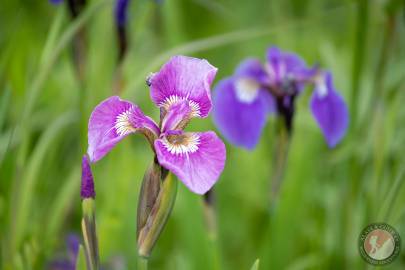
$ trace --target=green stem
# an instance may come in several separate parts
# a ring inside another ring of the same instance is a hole
[[[217,238],[218,234],[217,229],[217,223],[215,197],[215,190],[211,189],[204,195],[203,206],[204,217],[206,225],[206,228],[211,248],[210,250],[213,261],[213,269],[217,270],[221,269],[220,264],[220,251],[219,244]]]
[[[140,257],[139,255],[138,260],[138,270],[147,270],[148,268],[148,259],[144,257]]]
[[[273,209],[278,200],[279,192],[282,182],[284,177],[288,154],[289,146],[289,142],[290,140],[288,132],[284,124],[284,119],[279,118],[278,121],[277,135],[276,142],[275,151],[272,168],[271,184],[270,199],[270,205]]]
[[[99,256],[97,235],[96,231],[95,212],[95,203],[93,198],[83,199],[82,204],[83,213],[82,224],[82,231],[84,240],[84,244],[88,265],[89,270],[99,270]]]

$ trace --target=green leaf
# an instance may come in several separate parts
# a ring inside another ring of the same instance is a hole
[[[260,258],[256,259],[254,263],[250,269],[251,270],[258,270],[259,268],[260,263],[260,259],[258,259]]]
[[[86,265],[86,258],[83,246],[81,244],[79,247],[78,255],[76,263],[76,270],[87,270]]]

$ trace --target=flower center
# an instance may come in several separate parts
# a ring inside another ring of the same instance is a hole
[[[119,136],[123,136],[136,131],[136,129],[131,125],[130,118],[132,113],[132,109],[128,109],[117,116],[116,119],[114,127],[116,131],[116,132]]]
[[[200,141],[200,137],[196,134],[184,134],[180,135],[170,135],[166,136],[163,140],[163,143],[166,148],[171,154],[178,155],[192,153],[196,152],[199,148]]]
[[[191,117],[200,117],[200,107],[198,103],[185,97],[181,97],[176,95],[171,95],[165,99],[159,106],[164,108],[167,111],[169,111],[169,108],[173,105],[181,101],[185,101],[184,100],[188,101],[189,105],[191,109]]]
[[[260,84],[254,80],[249,78],[239,78],[241,79],[237,79],[235,85],[236,95],[239,101],[250,104],[251,103],[256,99],[260,86]]]

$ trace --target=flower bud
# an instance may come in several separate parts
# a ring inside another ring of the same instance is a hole
[[[138,208],[137,225],[138,249],[138,254],[142,257],[149,257],[154,246],[169,217],[175,201],[177,189],[177,182],[168,171],[158,164],[156,159],[145,174],[143,181],[139,198]]]
[[[81,190],[81,195],[82,199],[91,198],[95,199],[94,181],[91,169],[87,155],[84,155],[82,159],[82,169]]]

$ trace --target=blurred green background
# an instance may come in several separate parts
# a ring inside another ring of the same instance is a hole
[[[305,0],[272,1],[268,0],[235,1],[227,0],[170,0],[158,2],[147,0],[132,0],[129,8],[128,51],[121,67],[117,69],[117,46],[113,15],[114,1],[91,0],[78,19],[72,20],[65,5],[52,5],[46,1],[22,0],[17,1],[3,0],[0,9],[0,211],[1,269],[45,269],[51,260],[63,257],[66,252],[65,237],[72,232],[80,235],[81,202],[80,197],[80,163],[87,146],[87,121],[94,106],[107,97],[114,94],[113,88],[119,77],[123,87],[119,95],[140,105],[144,112],[158,119],[158,111],[149,99],[149,91],[144,81],[149,72],[155,72],[171,55],[180,54],[205,58],[219,69],[214,85],[222,78],[230,75],[241,60],[250,56],[264,60],[266,48],[272,44],[299,54],[311,65],[317,63],[333,72],[335,84],[350,107],[350,131],[340,145],[333,150],[329,150],[308,108],[310,88],[298,99],[292,140],[278,207],[269,213],[269,190],[275,146],[275,118],[271,117],[257,148],[250,152],[227,145],[227,160],[225,169],[216,187],[217,241],[212,240],[205,224],[202,199],[180,184],[174,210],[151,257],[149,269],[250,269],[255,259],[260,258],[260,269],[371,269],[358,254],[357,243],[360,232],[367,224],[378,221],[389,222],[405,238],[405,106],[405,17],[403,1]],[[137,264],[136,235],[136,219],[137,199],[143,174],[153,157],[148,145],[142,136],[129,136],[103,160],[92,166],[96,184],[97,222],[101,260],[108,270],[113,268],[112,264],[123,266],[114,269],[135,269]],[[72,40],[81,28],[85,33],[86,41],[83,72],[78,76],[72,56]],[[194,119],[187,130],[216,130],[210,119]],[[397,260],[383,269],[405,269],[405,253],[403,250]]]

